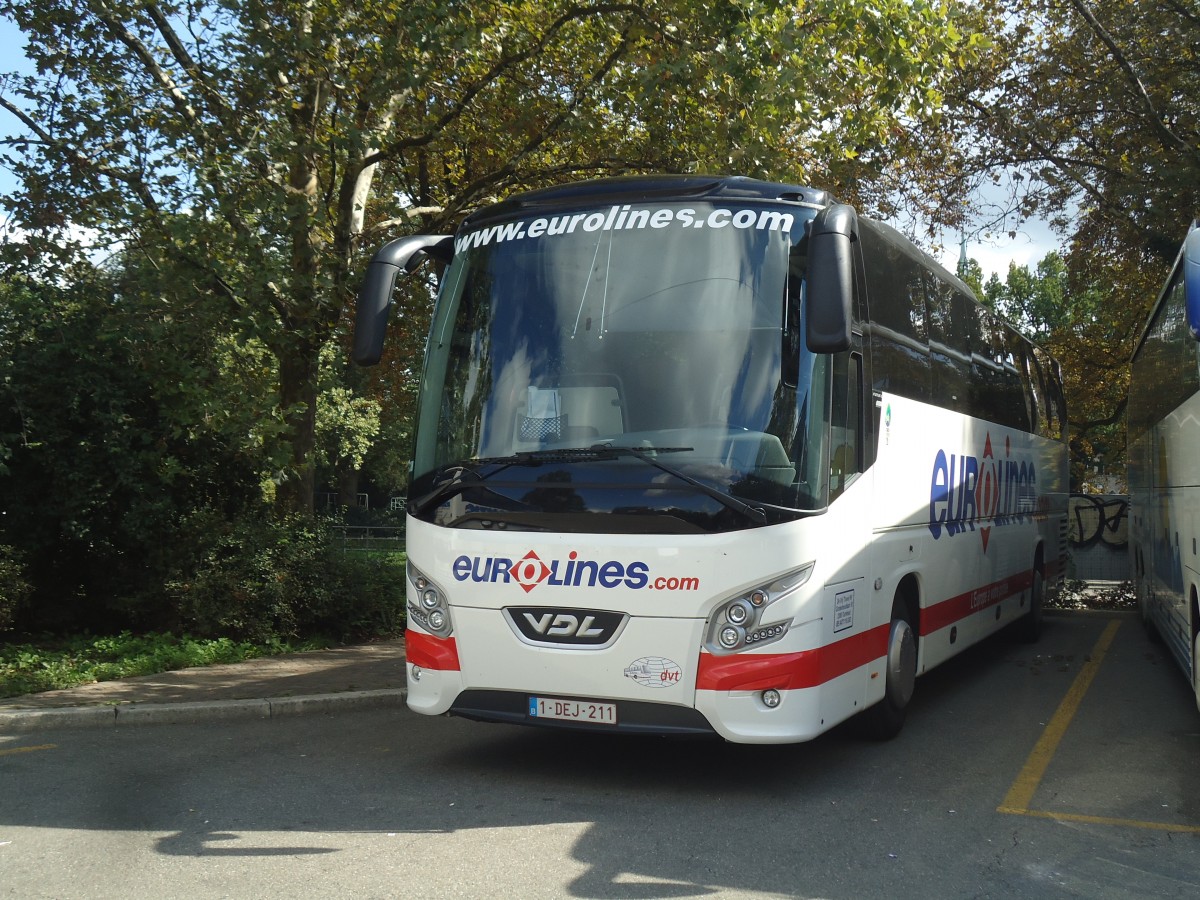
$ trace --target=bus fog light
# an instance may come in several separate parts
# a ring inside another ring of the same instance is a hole
[[[727,626],[719,632],[718,640],[722,647],[726,649],[734,649],[742,642],[743,630],[734,626]]]
[[[421,667],[417,665],[412,665],[411,670],[411,679],[415,682],[419,682],[423,673],[423,671]]]
[[[767,689],[761,693],[761,699],[764,705],[770,709],[776,709],[780,704],[781,700],[781,696],[778,690],[774,689]]]

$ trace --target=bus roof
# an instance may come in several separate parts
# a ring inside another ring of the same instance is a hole
[[[463,223],[462,228],[471,228],[478,219],[510,216],[533,210],[573,205],[597,200],[625,203],[659,201],[669,199],[720,200],[781,200],[822,208],[833,202],[831,195],[823,190],[798,185],[768,182],[741,176],[685,175],[639,175],[597,179],[549,187],[518,194],[472,213]]]

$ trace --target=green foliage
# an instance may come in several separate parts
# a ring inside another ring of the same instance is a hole
[[[1130,323],[1128,308],[1116,303],[1105,286],[1106,278],[1098,272],[1071,272],[1057,253],[1050,253],[1037,264],[1035,271],[1012,264],[1003,283],[994,273],[984,288],[984,300],[1051,353],[1061,363],[1070,427],[1072,490],[1085,490],[1095,475],[1119,473],[1124,454],[1125,438],[1124,410],[1128,386],[1128,330]],[[1127,323],[1122,328],[1116,324],[1121,318]]]
[[[203,635],[224,634],[257,641],[319,633],[341,638],[400,633],[404,619],[404,562],[391,555],[348,553],[333,542],[328,524],[306,516],[285,519],[235,523],[211,538],[192,572],[167,584],[166,590],[186,627]]]
[[[19,609],[32,592],[32,586],[27,579],[21,555],[11,547],[0,543],[0,632],[4,632],[12,627]]]
[[[51,690],[63,689],[89,683],[220,663],[231,663],[262,656],[317,648],[324,645],[314,641],[289,643],[276,641],[260,644],[226,638],[208,639],[152,633],[137,635],[124,632],[110,637],[83,636],[42,642],[0,645],[0,698]]]
[[[638,171],[714,170],[820,183],[878,213],[904,198],[946,217],[958,205],[940,104],[958,72],[984,45],[963,27],[959,5],[941,0],[641,0],[613,5],[544,0],[483,4],[454,0],[151,4],[0,0],[0,11],[22,29],[36,73],[0,77],[0,110],[17,133],[0,142],[0,160],[20,181],[1,201],[22,231],[0,249],[0,478],[7,511],[0,538],[22,552],[38,597],[18,610],[27,628],[169,628],[187,620],[208,632],[259,635],[398,628],[404,611],[394,566],[341,559],[291,519],[264,525],[264,500],[276,499],[277,511],[311,515],[315,468],[348,491],[357,473],[393,492],[404,488],[413,392],[428,324],[431,286],[414,280],[397,296],[390,355],[374,373],[351,372],[344,363],[345,317],[368,253],[387,239],[416,231],[445,232],[490,198],[569,179]]]
[[[1011,262],[1004,283],[994,274],[984,289],[988,303],[1010,322],[1034,339],[1041,339],[1078,321],[1086,321],[1092,311],[1086,308],[1091,298],[1087,296],[1076,297],[1068,292],[1066,267],[1061,257],[1052,251],[1038,263],[1035,272]]]
[[[978,27],[992,35],[994,51],[982,57],[978,84],[965,109],[984,166],[1015,166],[1028,179],[1024,209],[1059,219],[1078,250],[1116,244],[1135,253],[1145,248],[1167,265],[1173,258],[1188,224],[1200,208],[1200,69],[1196,66],[1200,23],[1193,3],[1074,0],[977,0]],[[1080,208],[1078,217],[1066,218],[1073,206]]]
[[[2,475],[6,514],[0,521],[1,540],[23,551],[30,580],[39,588],[39,602],[27,605],[25,627],[106,629],[118,625],[149,627],[165,624],[160,591],[164,577],[192,548],[192,536],[179,526],[193,508],[209,508],[234,516],[261,504],[253,489],[265,467],[253,415],[257,383],[237,361],[237,351],[204,329],[176,333],[178,344],[167,346],[162,311],[108,274],[84,270],[75,283],[60,287],[17,281],[0,287],[0,437],[8,453],[7,474]]]
[[[529,0],[492,4],[450,0],[168,4],[82,4],[66,0],[0,0],[0,10],[22,29],[37,74],[0,79],[0,103],[22,126],[0,155],[22,182],[9,204],[26,236],[3,251],[14,266],[55,271],[79,244],[82,227],[160,273],[167,307],[192,312],[202,301],[241,342],[255,341],[271,355],[273,398],[263,421],[278,427],[268,451],[280,510],[309,512],[323,423],[319,423],[319,354],[338,334],[367,252],[391,237],[416,230],[445,231],[489,197],[591,174],[698,169],[821,181],[852,199],[879,206],[898,194],[944,214],[958,204],[945,178],[949,146],[936,128],[941,102],[958,69],[978,53],[978,38],[963,31],[958,6],[945,0],[745,0],[645,0],[616,4]],[[358,427],[320,449],[338,465],[354,465],[367,432]],[[328,395],[343,424],[369,412],[350,398]]]
[[[1049,219],[1066,238],[1068,250],[1053,272],[1010,272],[1007,282],[988,286],[989,293],[1001,293],[1026,327],[1038,332],[1065,367],[1076,472],[1121,462],[1124,451],[1124,416],[1129,362],[1147,316],[1191,223],[1200,213],[1200,25],[1195,3],[1074,0],[977,0],[971,6],[973,29],[989,34],[990,42],[972,64],[948,104],[947,121],[973,153],[972,171],[983,179],[1007,170],[1016,181],[1015,211]]]
[[[317,436],[316,463],[337,472],[359,471],[380,430],[381,404],[377,399],[356,396],[355,391],[344,382],[348,380],[345,370],[347,358],[339,347],[331,343],[321,353],[322,375],[317,402],[315,426]]]

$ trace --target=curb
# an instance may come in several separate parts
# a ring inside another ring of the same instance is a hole
[[[229,700],[159,704],[128,703],[112,706],[87,706],[44,709],[0,711],[0,733],[22,733],[65,728],[98,728],[158,724],[186,724],[227,720],[280,718],[347,710],[382,708],[404,705],[407,689],[384,689],[265,699]]]

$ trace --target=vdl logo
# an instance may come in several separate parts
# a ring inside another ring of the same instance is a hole
[[[978,521],[984,551],[986,552],[992,527],[1022,520],[1025,515],[1033,512],[1036,504],[1036,471],[1032,460],[1016,460],[1012,458],[1011,440],[1005,437],[1004,460],[995,457],[989,432],[986,436],[982,456],[957,455],[939,449],[934,459],[931,481],[928,527],[935,539],[975,530]]]
[[[550,607],[505,607],[503,613],[521,641],[532,644],[544,644],[577,649],[602,649],[612,644],[623,629],[629,618],[629,614],[613,611]]]

